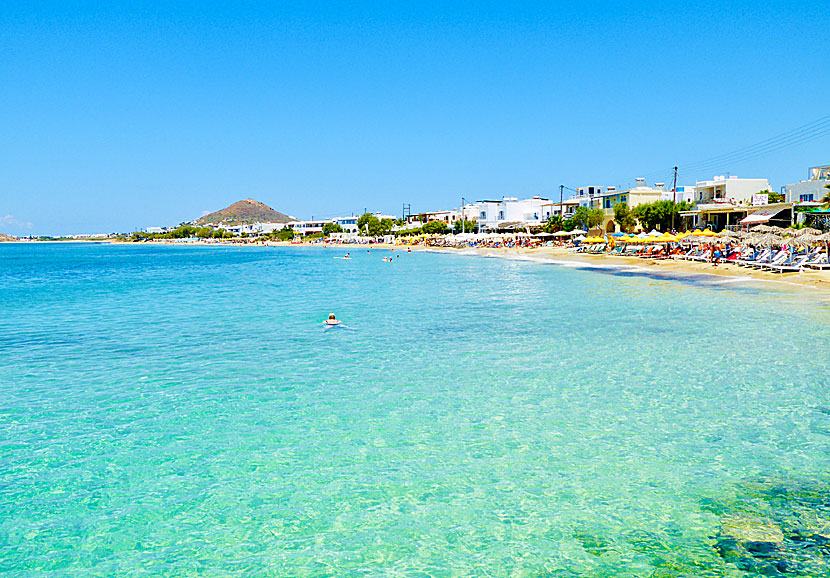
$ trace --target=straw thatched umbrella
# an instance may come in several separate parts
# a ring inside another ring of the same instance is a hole
[[[784,239],[783,244],[789,247],[805,246],[809,243],[802,237],[791,237]]]
[[[765,224],[761,224],[754,227],[750,230],[750,233],[769,233],[773,232],[776,228]]]
[[[778,235],[770,233],[765,233],[767,234],[760,235],[751,241],[751,244],[753,244],[766,247],[770,247],[779,244],[783,241],[782,237]]]
[[[721,232],[718,236],[719,240],[730,242],[735,242],[745,237],[746,235],[744,232],[730,230],[726,230]]]
[[[823,233],[815,228],[806,227],[805,228],[798,230],[794,233],[796,237],[801,237],[807,235],[819,236]]]
[[[809,245],[816,244],[821,242],[821,234],[805,233],[793,238],[804,243],[802,244]]]

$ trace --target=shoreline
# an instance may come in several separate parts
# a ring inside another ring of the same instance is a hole
[[[741,267],[733,263],[722,262],[716,267],[710,263],[672,259],[660,260],[656,259],[573,252],[561,247],[540,247],[531,249],[525,248],[469,248],[465,249],[441,248],[439,252],[457,252],[472,251],[481,256],[491,255],[495,257],[530,259],[557,265],[596,270],[604,269],[642,271],[645,275],[654,272],[663,272],[668,277],[680,278],[704,275],[738,281],[773,283],[781,288],[818,290],[830,292],[830,270],[807,270],[780,274],[751,268]]]
[[[139,246],[143,244],[182,247],[188,246],[242,248],[249,247],[286,247],[332,249],[358,253],[364,249],[369,250],[428,252],[538,261],[555,265],[598,270],[604,269],[642,271],[645,276],[651,272],[663,272],[668,277],[682,278],[698,275],[705,275],[740,281],[773,283],[783,289],[809,289],[830,292],[830,270],[804,270],[800,272],[776,273],[738,266],[729,262],[722,262],[716,267],[710,263],[672,259],[657,259],[589,253],[577,253],[563,247],[509,248],[497,247],[434,247],[419,245],[398,245],[381,243],[366,245],[279,242],[257,243],[230,243],[198,241],[180,242],[165,240],[140,243],[117,241],[96,241],[100,244]],[[91,242],[90,241],[38,241],[34,243],[53,243]]]

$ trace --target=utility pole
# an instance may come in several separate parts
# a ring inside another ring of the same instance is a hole
[[[464,211],[465,201],[464,197],[461,197],[461,210],[462,230],[462,234],[466,233],[465,232],[465,220]]]
[[[675,224],[674,220],[676,203],[676,191],[677,175],[678,167],[675,165],[674,170],[673,186],[672,189],[673,199],[671,228],[673,232],[675,229]]]
[[[564,215],[563,198],[564,185],[560,185],[560,216],[562,219]]]

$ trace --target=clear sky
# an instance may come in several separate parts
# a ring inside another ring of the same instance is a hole
[[[451,208],[466,200],[536,194],[558,198],[558,185],[629,185],[637,175],[666,180],[673,165],[681,165],[680,185],[724,173],[769,178],[775,188],[806,178],[807,166],[830,163],[830,135],[758,158],[684,174],[681,167],[745,147],[830,115],[830,49],[827,42],[830,19],[825,2],[458,2],[193,2],[125,3],[23,2],[0,2],[0,233],[47,234],[124,231],[182,222],[249,196],[299,218],[338,216],[365,208],[398,214],[406,201],[414,211]]]

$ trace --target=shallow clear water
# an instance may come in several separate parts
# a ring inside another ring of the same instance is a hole
[[[830,300],[819,293],[787,293],[742,283],[720,284],[704,277],[677,280],[472,256],[401,252],[392,265],[380,259],[389,252],[352,250],[352,261],[334,259],[340,249],[66,245],[0,245],[0,575],[16,576],[745,576],[783,571],[801,575],[829,575],[830,552],[820,538],[825,522],[830,529],[830,393],[828,389]],[[785,540],[766,552],[724,550],[723,527],[735,520],[780,528]],[[333,311],[349,328],[324,329],[320,322]]]

